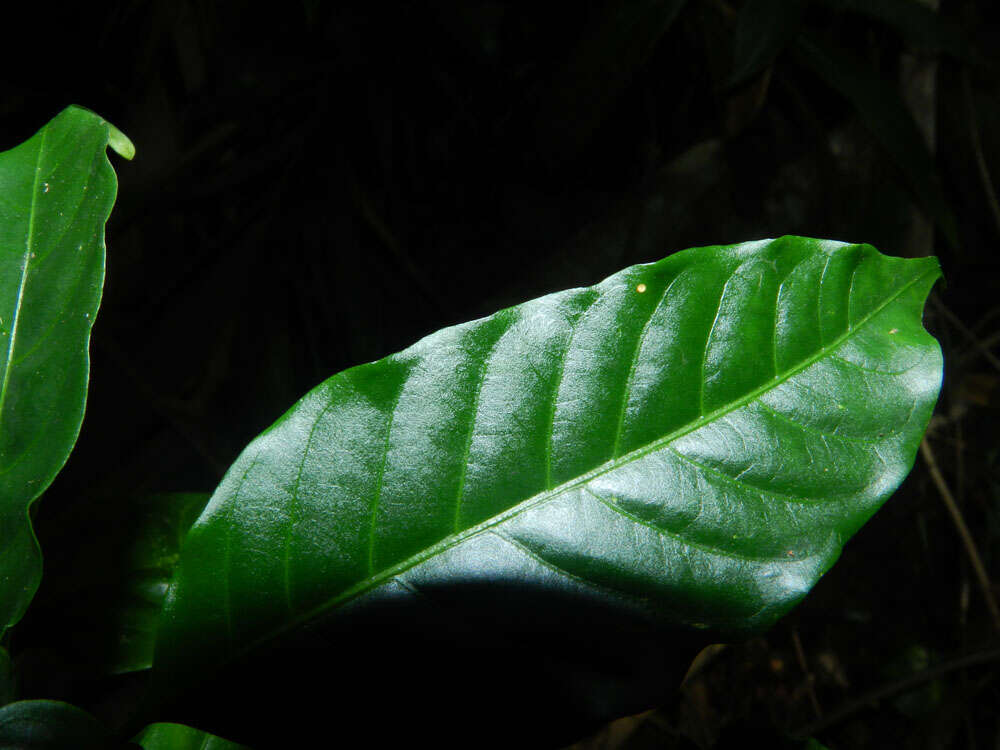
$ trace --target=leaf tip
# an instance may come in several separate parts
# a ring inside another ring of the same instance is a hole
[[[128,137],[112,124],[93,111],[80,105],[72,104],[63,111],[62,115],[90,118],[108,127],[108,144],[117,154],[130,161],[134,158],[136,150],[134,145]]]
[[[107,123],[109,129],[108,144],[114,151],[125,159],[131,161],[135,155],[135,147],[129,138],[112,124]]]

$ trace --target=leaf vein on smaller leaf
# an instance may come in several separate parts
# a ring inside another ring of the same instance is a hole
[[[29,221],[26,244],[16,300],[12,316],[8,342],[3,380],[0,384],[0,425],[3,425],[3,412],[7,394],[9,390],[10,374],[12,367],[21,309],[23,305],[24,288],[26,283],[33,245],[34,223],[37,202],[39,175],[41,171],[41,164],[48,128],[44,128],[42,132],[37,155],[29,215]]]
[[[50,249],[37,259],[39,264],[55,251],[66,235],[74,226],[81,209],[88,199],[92,197],[95,201],[100,196],[98,191],[86,192],[91,185],[91,176],[97,176],[95,171],[82,182],[80,199],[73,211],[73,214],[65,224],[58,237],[48,243]],[[107,158],[105,152],[100,150],[95,154],[95,158],[92,164],[101,165],[101,160]],[[55,167],[60,166],[56,163]]]
[[[14,362],[15,366],[24,362],[37,350],[43,345],[56,330],[58,325],[65,322],[64,312],[71,307],[76,300],[73,296],[67,295],[63,300],[62,306],[57,314],[51,316],[51,321],[41,333],[37,336],[29,349],[18,357]],[[43,256],[35,259],[36,263],[36,268],[41,265],[52,251]],[[93,325],[93,317],[89,320]],[[75,288],[78,290],[79,286]]]

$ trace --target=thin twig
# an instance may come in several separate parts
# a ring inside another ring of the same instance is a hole
[[[809,668],[797,629],[794,626],[791,633],[795,652],[798,663],[806,679],[806,688],[809,699],[817,719],[822,718],[822,711],[818,701],[814,687],[814,676]]]
[[[961,512],[947,483],[937,464],[934,454],[926,438],[920,443],[920,450],[932,478],[952,518],[954,524],[961,538],[993,620],[994,628],[1000,633],[1000,608],[993,593],[992,585],[975,543],[968,529]]]
[[[912,690],[926,683],[939,678],[953,671],[992,661],[1000,661],[1000,647],[968,654],[940,663],[934,667],[885,684],[865,693],[858,698],[847,703],[820,720],[799,728],[792,733],[797,737],[807,737],[814,736],[840,723],[856,713],[874,705],[881,701]]]
[[[935,295],[931,295],[932,302],[940,313],[942,313],[955,328],[973,344],[987,361],[996,369],[1000,372],[1000,360],[989,349],[983,341],[971,330]]]

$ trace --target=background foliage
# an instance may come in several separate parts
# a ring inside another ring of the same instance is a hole
[[[90,400],[79,444],[42,504],[36,524],[46,556],[42,590],[11,643],[23,696],[65,699],[109,718],[126,711],[142,675],[94,680],[94,656],[72,639],[73,601],[59,585],[83,559],[107,548],[99,534],[73,533],[80,517],[125,519],[135,498],[156,491],[210,491],[241,448],[307,390],[334,371],[396,351],[426,333],[556,289],[593,282],[626,265],[656,259],[677,248],[790,234],[870,242],[889,255],[940,255],[948,285],[932,294],[927,323],[945,348],[946,380],[928,444],[992,578],[1000,577],[1000,487],[997,483],[1000,315],[995,296],[1000,216],[992,181],[1000,150],[997,6],[978,0],[943,0],[936,12],[913,0],[778,2],[766,0],[660,0],[568,4],[429,0],[413,4],[300,2],[280,11],[249,11],[243,2],[121,2],[31,22],[44,30],[7,46],[0,126],[4,149],[24,140],[70,101],[86,105],[124,129],[141,156],[120,169],[120,198],[108,228],[110,255],[102,312],[94,329]],[[923,459],[896,497],[863,529],[805,603],[765,638],[709,653],[674,702],[609,728],[592,747],[721,747],[754,731],[793,730],[824,721],[817,734],[829,747],[966,747],[997,743],[999,689],[988,666],[965,665],[869,706],[866,691],[894,688],[916,670],[997,651],[997,628],[934,478]]]

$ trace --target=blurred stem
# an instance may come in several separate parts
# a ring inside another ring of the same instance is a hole
[[[992,585],[975,543],[952,493],[946,482],[926,437],[921,443],[920,450],[933,480],[952,518],[954,524],[961,538],[992,617],[995,630],[1000,634],[1000,611],[993,593]]]
[[[1000,648],[993,648],[964,655],[943,662],[934,667],[882,685],[861,695],[828,715],[824,718],[809,725],[801,727],[793,732],[794,737],[810,737],[839,724],[860,711],[870,708],[879,702],[913,690],[928,682],[938,679],[951,672],[993,661],[1000,661]]]
[[[814,688],[815,678],[808,665],[805,654],[798,632],[797,627],[793,627],[791,632],[794,649],[799,666],[803,673],[806,679],[806,689],[812,707],[817,719],[822,718],[822,711]]]
[[[986,360],[1000,373],[1000,360],[990,350],[990,342],[982,340],[971,330],[933,293],[930,298],[935,306],[955,327],[959,332],[969,340]]]

